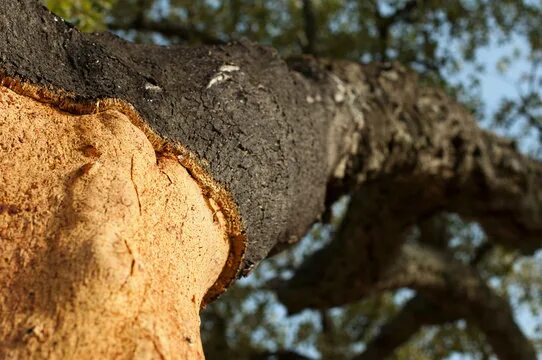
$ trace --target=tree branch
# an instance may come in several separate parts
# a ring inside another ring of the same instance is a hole
[[[421,329],[424,325],[434,325],[456,320],[454,316],[444,313],[440,307],[429,301],[419,294],[406,303],[399,312],[380,328],[379,334],[367,344],[365,350],[354,359],[359,360],[379,360],[384,359],[393,354],[398,348],[404,344]]]
[[[419,4],[422,0],[408,0],[401,8],[397,8],[395,12],[388,16],[384,17],[385,20],[391,24],[396,23],[402,21],[408,21],[413,11],[417,8]]]
[[[376,27],[377,27],[380,39],[379,43],[380,47],[380,61],[387,61],[387,52],[389,40],[389,32],[392,26],[398,22],[407,21],[418,5],[418,0],[410,0],[405,3],[403,7],[396,9],[395,12],[387,16],[382,15],[378,7],[379,3],[375,1],[375,11]]]
[[[71,112],[82,113],[95,111],[105,104],[130,115],[152,138],[157,152],[171,151],[202,185],[205,193],[223,208],[231,228],[229,239],[234,252],[228,262],[228,269],[216,291],[220,292],[241,272],[246,273],[275,247],[296,242],[322,213],[326,194],[344,194],[354,191],[360,218],[352,216],[353,224],[362,224],[361,229],[345,229],[326,256],[312,265],[320,267],[326,281],[350,288],[354,279],[359,279],[354,288],[370,287],[399,252],[403,232],[421,219],[443,210],[453,211],[480,222],[496,242],[526,251],[540,248],[542,236],[542,167],[540,163],[521,155],[508,141],[480,130],[469,112],[440,90],[424,86],[415,74],[398,65],[376,64],[366,66],[351,62],[303,57],[291,60],[289,68],[274,50],[245,41],[225,46],[171,47],[129,44],[111,35],[81,34],[48,12],[35,0],[5,0],[0,10],[3,29],[0,33],[0,79],[4,85]],[[338,269],[344,268],[351,277],[340,275]],[[342,255],[343,264],[331,255]]]
[[[419,246],[405,245],[397,268],[385,275],[390,279],[383,288],[408,286],[419,291],[434,303],[439,305],[445,313],[464,318],[482,331],[499,359],[536,359],[536,353],[533,346],[516,324],[511,307],[506,300],[502,298],[491,289],[479,275],[475,269],[432,249]]]
[[[421,86],[414,74],[394,65],[360,66],[351,63],[313,59],[306,57],[290,63],[291,67],[303,74],[309,82],[308,90],[323,99],[323,110],[315,109],[315,116],[334,120],[331,139],[342,139],[330,153],[333,172],[328,183],[327,195],[354,192],[346,217],[331,244],[319,251],[306,261],[289,282],[289,290],[279,290],[279,296],[292,312],[308,306],[318,307],[335,306],[353,301],[380,278],[381,271],[393,260],[401,246],[404,232],[419,221],[442,211],[457,212],[466,219],[478,221],[493,241],[529,253],[540,247],[542,239],[542,167],[540,163],[519,154],[510,142],[479,129],[471,114],[438,90]],[[318,296],[303,299],[302,291]],[[358,87],[361,82],[367,86]]]
[[[426,304],[430,308],[439,308],[439,312],[430,311],[435,314],[434,322],[440,319],[447,321],[463,318],[479,328],[486,336],[494,351],[500,359],[535,359],[535,352],[533,346],[520,330],[515,321],[509,304],[492,290],[478,274],[475,269],[449,257],[438,251],[426,246],[409,244],[405,244],[391,263],[372,279],[366,276],[367,270],[372,264],[365,263],[364,272],[357,272],[362,277],[356,278],[356,274],[351,271],[345,279],[350,279],[350,284],[341,283],[337,288],[322,272],[315,276],[321,276],[321,282],[317,283],[300,285],[301,276],[307,276],[309,280],[315,273],[298,272],[291,283],[301,287],[279,288],[278,294],[281,301],[285,303],[291,311],[310,306],[323,308],[356,301],[367,295],[406,287],[414,289],[424,296]],[[385,331],[374,347],[386,341],[401,344],[421,326],[434,318],[423,318],[417,323],[403,323],[404,328],[398,329],[399,325],[392,320],[391,327],[398,337],[393,337]],[[343,258],[330,258],[325,261],[335,264],[337,272],[343,274],[346,263]],[[372,348],[370,354],[380,354],[389,350]],[[413,316],[413,310],[408,308],[400,316]],[[302,296],[303,292],[311,297]],[[309,260],[315,261],[315,256]],[[382,241],[388,237],[381,237]],[[385,227],[390,228],[391,223]]]
[[[316,19],[313,5],[312,0],[303,0],[303,12],[304,28],[306,43],[303,48],[303,52],[307,54],[316,54],[316,40],[317,36]]]

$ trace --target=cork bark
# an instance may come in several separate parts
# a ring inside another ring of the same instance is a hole
[[[223,215],[213,201],[205,196],[197,183],[175,157],[164,154],[157,156],[145,134],[132,124],[127,116],[113,109],[89,115],[71,115],[0,86],[0,144],[2,151],[0,162],[0,282],[0,358],[6,359],[175,358],[197,359],[203,357],[199,333],[199,312],[203,297],[218,277],[227,259],[229,247]]]
[[[336,240],[303,265],[278,294],[292,312],[308,307],[325,308],[351,302],[373,286],[399,255],[403,240],[402,233],[416,222],[446,209],[480,222],[495,242],[528,253],[540,248],[542,236],[542,164],[519,153],[511,142],[479,129],[471,114],[442,91],[423,85],[414,73],[396,64],[364,64],[302,56],[285,62],[274,50],[245,41],[220,46],[168,47],[130,44],[110,34],[82,34],[33,0],[5,0],[0,9],[0,80],[3,95],[26,103],[14,110],[12,100],[2,102],[2,164],[8,164],[2,174],[13,189],[2,193],[2,226],[10,240],[3,243],[9,253],[2,279],[9,282],[2,307],[18,308],[2,336],[8,352],[28,340],[27,354],[51,355],[56,351],[78,351],[78,340],[89,343],[108,334],[120,334],[124,356],[134,356],[135,339],[147,339],[149,353],[169,359],[178,355],[176,345],[200,351],[193,324],[184,336],[182,315],[176,316],[176,309],[187,309],[196,321],[198,305],[212,300],[265,257],[298,240],[333,201],[343,194],[352,194],[352,208]],[[139,251],[152,270],[125,277]],[[76,246],[65,239],[80,231],[95,239]],[[118,325],[130,319],[140,326],[101,327],[107,319],[118,315]],[[118,241],[113,228],[123,228],[125,239],[137,238],[142,248]],[[67,341],[61,346],[38,347],[39,333],[54,342]],[[69,336],[69,329],[90,329],[89,337]],[[7,151],[32,134],[24,151]],[[41,204],[35,208],[26,213],[25,195]],[[30,224],[41,216],[44,229],[25,226],[24,215]],[[34,304],[39,303],[45,315],[33,322]],[[40,330],[58,326],[72,314],[61,332]],[[45,167],[33,166],[30,158],[41,159]],[[200,238],[199,230],[206,227],[213,232]],[[162,347],[156,337],[174,340]],[[104,342],[104,351],[112,351],[115,344]],[[44,181],[32,189],[32,178]],[[30,237],[23,236],[24,231],[37,231]],[[53,108],[56,116],[44,115]],[[195,288],[180,288],[186,282]],[[32,289],[42,289],[37,298]],[[86,218],[82,231],[77,225]],[[96,175],[105,185],[93,181]]]

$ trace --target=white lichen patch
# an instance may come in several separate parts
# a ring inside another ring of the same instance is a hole
[[[381,73],[381,76],[390,81],[395,82],[399,80],[399,76],[396,71],[392,70],[388,71],[386,71]]]
[[[222,65],[219,69],[219,72],[235,72],[240,70],[240,68],[238,66],[234,65],[230,65],[224,64],[226,65]]]
[[[147,82],[145,85],[145,90],[152,92],[161,92],[162,90],[162,88],[160,86],[152,84]]]
[[[333,79],[336,84],[336,90],[333,96],[335,102],[337,103],[341,103],[345,101],[347,93],[347,89],[344,83],[340,78],[333,74],[331,74],[332,79]]]
[[[240,70],[239,66],[227,64],[225,64],[220,67],[218,72],[212,77],[208,84],[206,88],[208,89],[215,85],[228,80],[232,78],[231,73],[236,72]]]
[[[307,95],[306,100],[307,103],[311,104],[321,102],[322,98],[321,98],[320,94],[316,94],[315,96],[309,95]]]
[[[340,160],[334,171],[333,176],[338,179],[341,179],[345,177],[346,171],[347,166],[348,158],[347,156],[343,156]]]
[[[210,81],[208,84],[206,88],[208,89],[217,84],[228,80],[231,79],[231,76],[227,74],[221,73],[217,73]]]

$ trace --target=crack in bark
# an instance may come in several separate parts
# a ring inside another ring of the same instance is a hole
[[[134,173],[134,156],[136,155],[133,155],[131,159],[131,166],[130,173],[131,181],[135,191],[138,203],[139,214],[142,215],[142,208],[139,194],[137,185],[136,184],[133,177]]]
[[[132,259],[130,267],[130,272],[121,286],[120,289],[122,289],[125,287],[129,280],[134,274],[136,261],[131,249],[129,245],[128,244],[127,240],[123,238],[123,241]]]

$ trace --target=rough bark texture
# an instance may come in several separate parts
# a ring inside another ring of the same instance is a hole
[[[223,47],[177,47],[167,48],[129,44],[109,34],[82,34],[53,15],[33,0],[7,0],[1,8],[0,67],[5,76],[67,93],[62,96],[78,103],[110,98],[120,99],[134,106],[155,133],[169,144],[186,148],[204,170],[230,194],[239,210],[248,242],[244,265],[245,269],[264,258],[276,242],[293,242],[300,238],[322,208],[327,167],[321,141],[326,122],[314,121],[298,103],[305,102],[285,64],[273,50],[248,44],[239,44]]]
[[[156,156],[152,146],[144,134],[124,114],[111,110],[89,115],[71,115],[0,87],[0,234],[0,359],[172,358],[177,357],[195,359],[203,357],[199,333],[199,311],[203,297],[218,277],[226,261],[229,247],[222,214],[202,193],[200,187],[175,158]]]
[[[338,64],[334,62],[327,65],[341,80],[346,93],[362,94],[349,97],[354,104],[350,106],[332,108],[329,100],[328,107],[346,119],[349,112],[360,109],[361,130],[347,128],[345,145],[344,162],[337,170],[328,187],[328,196],[334,200],[337,194],[352,191],[352,198],[344,220],[331,244],[316,253],[303,264],[291,280],[279,292],[279,297],[293,313],[309,306],[323,308],[342,305],[356,300],[360,294],[371,289],[380,279],[384,270],[395,260],[407,230],[416,223],[444,210],[455,212],[466,218],[478,221],[493,241],[529,253],[540,247],[542,236],[542,167],[540,163],[520,155],[511,143],[479,129],[469,113],[438,90],[421,86],[414,75],[396,67],[371,66],[365,67],[354,64]],[[314,61],[314,68],[304,68],[308,74],[317,74],[324,61]],[[322,92],[331,87],[322,80],[313,80],[322,85]],[[330,98],[321,94],[322,99]]]
[[[243,268],[247,269],[260,260],[277,244],[295,242],[321,213],[327,184],[329,198],[353,187],[380,182],[387,177],[394,186],[414,186],[433,202],[432,208],[447,206],[485,223],[499,241],[528,250],[540,246],[540,165],[518,154],[510,143],[479,130],[469,113],[439,91],[421,86],[414,75],[396,66],[364,66],[353,63],[302,58],[292,61],[288,68],[273,50],[244,42],[225,46],[164,48],[129,44],[109,34],[81,34],[32,0],[8,0],[3,4],[0,20],[0,68],[4,76],[61,92],[61,102],[67,107],[74,103],[93,103],[100,99],[116,98],[132,105],[156,134],[199,165],[205,174],[194,171],[201,179],[207,175],[225,190],[225,195],[208,184],[208,191],[225,205],[222,195],[231,197],[243,223],[242,232],[248,243]]]
[[[380,282],[390,265],[401,253],[403,234],[411,225],[444,209],[480,222],[493,241],[528,252],[540,248],[542,236],[542,164],[519,154],[510,142],[479,129],[470,113],[439,90],[422,85],[414,74],[394,64],[363,65],[349,62],[301,57],[285,63],[273,50],[246,42],[217,46],[167,48],[127,43],[109,34],[82,34],[42,7],[37,0],[4,0],[0,9],[0,77],[2,85],[75,114],[115,111],[126,117],[144,133],[158,156],[176,156],[202,189],[204,195],[215,201],[224,214],[231,254],[218,280],[207,294],[207,301],[219,295],[238,274],[244,274],[271,252],[298,240],[328,205],[344,193],[353,193],[349,212],[336,240],[309,260],[278,294],[292,312],[311,306],[327,308],[353,301]]]

